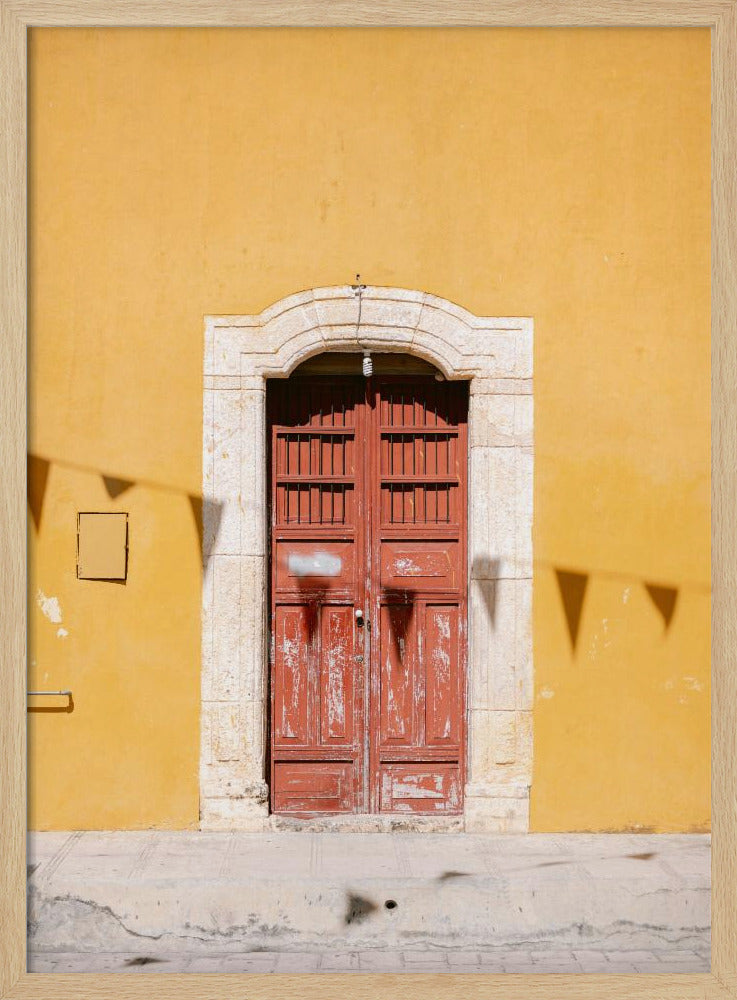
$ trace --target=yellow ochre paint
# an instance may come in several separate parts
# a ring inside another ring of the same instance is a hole
[[[73,689],[74,710],[29,713],[30,828],[190,828],[198,826],[201,574],[198,533],[188,494],[201,494],[203,315],[254,312],[302,288],[362,281],[429,291],[481,315],[532,316],[535,324],[534,723],[533,830],[706,829],[709,823],[710,40],[708,30],[662,29],[43,29],[30,36],[30,440],[32,453],[52,459],[39,531],[31,522],[29,686]],[[76,579],[76,512],[117,510],[129,512],[129,576],[124,584]],[[553,568],[590,574],[574,655]],[[679,588],[668,630],[643,582]],[[111,499],[99,473],[136,484]]]

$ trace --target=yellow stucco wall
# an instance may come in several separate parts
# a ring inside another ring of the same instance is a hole
[[[192,827],[198,819],[200,577],[197,530],[187,495],[201,493],[201,380],[204,313],[253,313],[300,288],[363,281],[430,291],[483,315],[530,315],[535,321],[535,759],[531,811],[533,830],[703,829],[709,821],[709,38],[706,30],[115,30],[39,29],[30,40],[30,276],[31,450],[52,460],[39,533],[30,528],[31,686],[73,688],[74,711],[30,714],[30,821],[32,828]],[[74,576],[77,510],[127,510],[130,514],[130,570],[127,585],[80,581]],[[553,566],[591,573],[576,654],[572,656]],[[679,587],[675,614],[667,633],[642,580]],[[138,483],[116,499],[108,498],[99,471]],[[51,622],[37,601],[39,592],[58,601],[62,622]]]

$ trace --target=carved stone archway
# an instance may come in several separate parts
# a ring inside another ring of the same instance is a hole
[[[532,496],[533,474],[532,319],[477,317],[453,303],[429,294],[397,288],[367,287],[362,295],[360,329],[357,297],[351,285],[306,290],[279,301],[257,316],[206,316],[204,377],[202,678],[200,812],[202,829],[263,829],[271,827],[265,772],[267,702],[266,594],[267,584],[265,392],[267,378],[284,378],[309,357],[327,351],[403,352],[416,355],[436,365],[449,380],[469,380],[469,582],[468,776],[462,825],[466,830],[527,831],[532,760]],[[382,829],[381,816],[344,825]],[[412,826],[424,825],[414,816]]]

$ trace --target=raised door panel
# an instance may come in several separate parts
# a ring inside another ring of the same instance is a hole
[[[274,766],[273,788],[272,793],[275,811],[280,812],[302,814],[314,814],[336,812],[352,812],[355,804],[353,770],[349,763],[326,761],[277,761]]]
[[[322,538],[303,540],[289,538],[275,541],[275,585],[280,593],[304,594],[308,600],[313,601],[320,595],[327,597],[336,593],[350,593],[354,590],[356,573],[354,545],[353,541],[330,541]]]
[[[354,610],[352,606],[338,606],[324,605],[321,609],[319,693],[320,703],[320,737],[322,745],[335,746],[354,743],[354,693],[357,662],[355,658],[355,625]]]
[[[458,542],[454,540],[422,540],[413,538],[406,541],[383,541],[381,548],[381,585],[383,590],[409,594],[453,590],[457,589],[459,561]]]
[[[425,679],[425,741],[427,746],[458,748],[460,722],[459,647],[458,608],[453,605],[428,605],[424,609],[423,650],[423,663]]]
[[[415,668],[414,631],[412,624],[413,607],[411,603],[398,605],[386,604],[381,607],[378,633],[380,646],[379,741],[382,746],[412,746],[416,738],[415,730],[416,678]]]
[[[275,613],[274,646],[274,694],[273,735],[276,744],[286,746],[307,745],[309,741],[309,669],[314,628],[314,611],[307,606],[278,606]]]
[[[424,762],[420,763],[390,763],[382,765],[380,777],[380,807],[383,812],[445,814],[458,812],[461,805],[461,787],[460,770],[457,764]]]

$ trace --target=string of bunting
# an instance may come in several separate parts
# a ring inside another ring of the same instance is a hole
[[[27,491],[28,503],[32,519],[37,532],[40,530],[44,501],[47,489],[50,469],[54,465],[100,476],[107,494],[111,500],[115,500],[132,487],[139,485],[187,496],[202,549],[206,567],[209,557],[202,542],[206,524],[209,538],[217,538],[222,511],[222,504],[204,498],[199,494],[193,494],[174,486],[146,479],[135,480],[103,473],[99,469],[77,463],[48,458],[28,452],[27,461]]]
[[[678,602],[680,587],[635,577],[631,574],[596,571],[583,572],[536,561],[540,565],[551,566],[555,574],[572,649],[575,653],[579,634],[586,595],[591,575],[632,581],[636,579],[643,584],[652,603],[662,619],[665,633],[670,629]],[[28,501],[32,519],[37,532],[40,528],[43,508],[52,460],[28,453]],[[217,537],[223,505],[187,492],[188,499],[201,543],[206,522],[209,536],[213,539]],[[109,498],[116,499],[135,485],[144,485],[181,494],[186,492],[175,487],[144,480],[134,480],[103,474],[98,470],[76,464],[53,460],[54,464],[100,475]]]

